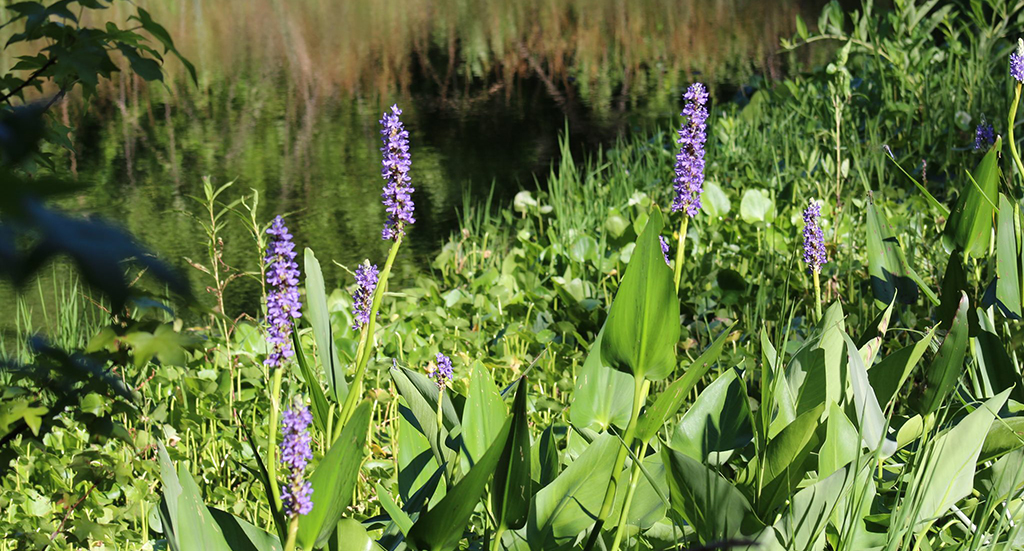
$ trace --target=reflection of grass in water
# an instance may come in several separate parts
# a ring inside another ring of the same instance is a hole
[[[738,83],[748,78],[756,67],[776,70],[769,58],[777,50],[779,37],[793,33],[795,16],[822,3],[816,0],[731,0],[711,2],[704,0],[598,0],[465,2],[452,0],[221,0],[214,2],[174,2],[143,0],[137,3],[165,25],[184,54],[206,75],[257,76],[283,71],[292,90],[304,99],[335,95],[339,91],[365,96],[385,96],[396,90],[408,91],[418,78],[427,80],[443,98],[458,96],[470,80],[477,79],[510,97],[516,78],[541,75],[557,88],[563,88],[567,77],[575,78],[585,99],[603,109],[612,105],[613,94],[630,101],[665,88],[665,80],[674,82],[682,75],[700,72],[705,81]],[[128,2],[115,4],[104,16],[121,23],[135,10]],[[169,71],[180,78],[183,69],[176,63],[167,63]],[[11,66],[8,58],[0,66]]]

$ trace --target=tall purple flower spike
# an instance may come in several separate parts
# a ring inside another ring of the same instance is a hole
[[[353,314],[354,322],[352,329],[356,331],[369,322],[372,305],[373,296],[378,283],[379,273],[377,266],[366,261],[356,269],[355,278],[358,286],[353,296]]]
[[[393,105],[390,113],[385,112],[380,122],[383,146],[381,150],[383,155],[382,166],[382,176],[386,181],[382,195],[382,201],[387,213],[387,217],[382,234],[383,240],[394,240],[405,233],[405,226],[415,223],[413,202],[411,196],[414,189],[410,184],[411,180],[408,173],[411,166],[409,151],[408,134],[399,118],[402,112],[397,105]]]
[[[1024,40],[1018,38],[1018,45],[1016,51],[1010,55],[1010,75],[1019,82],[1024,84]]]
[[[312,415],[303,404],[284,412],[282,418],[282,439],[279,446],[281,462],[287,470],[287,481],[282,485],[281,494],[285,516],[290,518],[299,515],[307,515],[313,508],[312,496],[313,490],[310,482],[304,479],[305,469],[312,458],[311,439],[308,428],[312,421]]]
[[[995,134],[994,127],[990,124],[987,123],[983,116],[981,123],[976,127],[975,144],[975,150],[977,151],[989,148],[995,141]]]
[[[429,373],[429,377],[434,379],[439,388],[447,386],[453,381],[453,367],[449,357],[440,352],[436,354],[436,368]]]
[[[708,112],[705,105],[709,97],[703,83],[693,83],[684,96],[687,102],[681,115],[688,118],[678,132],[680,149],[676,157],[674,184],[675,197],[671,207],[672,212],[685,211],[688,216],[692,217],[696,216],[701,206],[701,195],[703,190],[705,162],[704,157],[704,145],[706,141],[706,123]]]
[[[298,284],[299,273],[292,237],[281,216],[277,216],[267,231],[273,238],[268,246],[265,262],[267,266],[266,279],[271,288],[267,298],[268,342],[271,348],[270,353],[265,361],[266,366],[277,367],[293,356],[291,337],[293,329],[293,320],[301,317],[301,303],[299,299]]]
[[[803,215],[805,226],[803,231],[804,241],[803,247],[804,251],[803,260],[808,266],[808,270],[813,273],[820,273],[822,265],[827,263],[823,231],[820,226],[821,204],[813,199],[804,211]]]

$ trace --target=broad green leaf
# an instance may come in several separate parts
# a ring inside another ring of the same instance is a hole
[[[802,489],[793,496],[790,507],[776,526],[777,532],[782,536],[786,549],[803,550],[824,549],[824,535],[826,526],[839,501],[848,491],[853,481],[853,470],[847,465],[812,485]]]
[[[666,470],[672,509],[684,519],[694,530],[700,543],[704,544],[733,538],[740,535],[755,533],[761,526],[748,501],[732,483],[684,453],[663,445],[661,454]]]
[[[918,530],[934,519],[942,516],[953,504],[971,493],[978,458],[984,442],[997,413],[1005,403],[1009,395],[1009,390],[1004,392],[982,404],[953,427],[933,440],[929,450],[920,452],[925,459],[914,471],[911,485],[921,493],[914,498],[914,503],[906,503],[903,508],[913,515],[912,525]]]
[[[671,269],[665,264],[658,237],[664,227],[660,210],[654,209],[640,237],[610,309],[602,342],[602,356],[610,366],[638,377],[659,380],[668,376],[675,367],[675,348],[680,336],[679,303],[673,282]]]
[[[765,516],[789,499],[806,473],[815,466],[811,456],[812,451],[817,450],[820,441],[817,431],[825,404],[821,404],[814,409],[800,415],[768,442],[765,451],[764,469],[758,473],[761,468],[756,460],[748,464],[744,477],[748,484],[757,484],[760,476],[761,493],[756,505],[757,510]]]
[[[518,529],[525,525],[528,516],[531,494],[531,462],[529,424],[527,405],[528,380],[524,375],[518,382],[512,410],[512,426],[508,436],[509,440],[502,453],[495,473],[492,494],[492,508],[499,525],[514,529]]]
[[[317,428],[322,432],[326,432],[327,422],[327,418],[329,414],[329,406],[318,379],[313,372],[308,363],[297,331],[292,333],[292,341],[296,362],[299,366],[302,375],[311,398],[312,406],[312,414]]]
[[[708,371],[717,361],[735,322],[722,331],[709,347],[695,360],[686,367],[684,374],[658,395],[654,405],[647,409],[638,421],[636,436],[641,442],[646,442],[653,438],[671,416],[677,412],[690,392]],[[627,423],[629,413],[627,410]]]
[[[311,475],[313,509],[309,514],[300,516],[297,541],[306,549],[323,546],[328,540],[345,509],[350,504],[364,457],[372,406],[370,401],[364,400],[356,409],[338,437]]]
[[[942,404],[947,395],[953,390],[963,371],[963,367],[968,341],[968,299],[966,293],[961,292],[961,296],[957,312],[952,322],[952,326],[943,341],[935,358],[926,371],[926,384],[920,399],[919,412],[925,415],[935,412]]]
[[[762,222],[769,222],[775,219],[774,203],[769,195],[766,191],[759,189],[747,189],[744,193],[741,199],[740,210],[740,215],[743,220],[750,224]]]
[[[162,442],[158,442],[158,456],[162,486],[161,493],[163,502],[166,506],[167,514],[163,521],[166,536],[172,549],[179,550],[176,527],[179,523],[179,499],[183,491],[174,466]]]
[[[867,236],[867,250],[869,273],[876,306],[882,310],[892,303],[894,299],[903,304],[914,304],[918,297],[918,288],[916,282],[907,274],[906,263],[901,246],[884,214],[874,205],[874,201],[869,199],[866,206]]]
[[[915,343],[890,354],[871,367],[868,373],[869,383],[874,390],[879,404],[887,404],[896,397],[898,392],[906,381],[921,358],[928,349],[935,332],[935,326],[925,334],[925,336]]]
[[[534,496],[527,526],[527,540],[538,549],[547,549],[573,541],[579,533],[592,525],[604,499],[616,454],[620,444],[618,438],[610,434],[601,434],[553,481]]]
[[[306,303],[305,314],[313,329],[317,350],[317,355],[327,380],[329,390],[338,404],[344,403],[349,391],[345,376],[345,369],[339,360],[331,328],[325,285],[320,263],[311,249],[307,247],[304,252],[304,263],[306,278]]]
[[[677,426],[670,445],[673,449],[701,462],[706,461],[709,454],[742,448],[753,439],[753,427],[744,386],[735,369],[730,369],[718,377],[712,384],[705,388],[684,415]]]
[[[375,551],[383,549],[374,542],[360,522],[350,518],[340,520],[337,526],[337,537],[341,545],[340,549],[347,551]]]
[[[1024,450],[1018,450],[1003,456],[994,462],[990,468],[977,473],[976,486],[980,488],[982,495],[986,495],[989,510],[993,509],[1008,498],[1024,485]]]
[[[479,459],[487,451],[508,418],[508,411],[492,378],[491,374],[480,361],[475,361],[471,368],[471,378],[463,418],[463,443],[468,454],[462,454],[463,468],[467,473],[473,463]]]
[[[503,450],[508,445],[508,436],[513,420],[508,419],[490,447],[463,478],[456,483],[434,507],[421,514],[408,534],[408,541],[420,550],[441,551],[454,549],[462,538],[466,526],[473,512],[484,493],[488,481],[495,470]]]
[[[998,179],[998,154],[1001,148],[1001,138],[997,138],[995,143],[980,162],[973,176],[968,173],[958,200],[947,221],[942,238],[954,244],[964,251],[964,255],[982,258],[987,254],[990,240],[997,197]]]
[[[403,501],[408,501],[412,495],[418,492],[428,484],[433,474],[442,470],[430,444],[411,409],[405,405],[404,398],[399,398],[399,410],[400,421],[398,425],[398,443],[396,454],[398,465],[397,477],[399,494]]]
[[[860,354],[856,349],[852,339],[844,333],[848,354],[848,372],[853,394],[854,407],[857,415],[856,421],[858,425],[863,442],[870,452],[874,452],[881,445],[881,457],[890,457],[896,450],[896,444],[886,438],[886,419],[879,405],[874,391],[870,385],[867,372]]]
[[[839,405],[832,403],[827,417],[826,434],[825,439],[818,454],[818,470],[819,477],[826,477],[837,471],[843,466],[857,459],[860,455],[861,448],[856,427],[849,420]]]
[[[1010,397],[1014,400],[1024,403],[1024,382],[1012,359],[1008,354],[996,332],[996,328],[986,313],[978,308],[977,313],[979,320],[980,331],[973,342],[974,346],[975,357],[978,363],[979,373],[990,386],[991,395],[1012,388]]]
[[[1020,261],[1019,246],[1015,226],[1015,215],[1014,207],[1004,194],[999,194],[999,201],[998,222],[996,239],[997,259],[996,270],[997,274],[996,291],[997,304],[1006,315],[1013,319],[1020,319],[1022,314],[1021,301]]]
[[[812,339],[796,353],[785,371],[785,380],[789,384],[796,408],[795,412],[797,416],[831,402],[839,403],[846,392],[842,370],[845,325],[843,320],[844,314],[840,304],[837,300],[827,309],[818,325],[819,336]]]
[[[576,386],[572,404],[569,412],[570,420],[574,426],[602,431],[613,425],[624,430],[629,421],[632,408],[634,381],[632,375],[608,367],[602,358],[601,350],[605,327],[602,328],[592,344],[576,380]]]
[[[178,479],[180,483],[181,493],[178,497],[177,520],[174,529],[179,549],[183,551],[194,549],[202,549],[212,551],[232,551],[225,539],[221,529],[202,500],[201,493],[194,480],[184,465],[178,464]]]
[[[230,544],[232,551],[280,551],[284,548],[278,537],[266,532],[243,519],[209,505],[208,510],[220,528],[225,538]]]
[[[375,488],[378,501],[391,519],[399,529],[403,535],[407,535],[413,526],[413,522],[409,515],[399,507],[390,494],[380,483],[375,483]]]
[[[997,418],[993,423],[986,437],[978,461],[988,461],[1020,448],[1024,446],[1024,417],[1013,417],[1009,418]]]
[[[416,427],[427,439],[438,465],[443,466],[450,471],[454,466],[456,443],[449,443],[449,438],[454,438],[461,433],[462,428],[447,392],[439,391],[437,385],[423,374],[399,367],[390,369],[391,375],[400,395],[405,399],[416,422]],[[438,428],[437,415],[437,402],[442,397],[442,426]]]
[[[728,214],[731,209],[731,201],[727,195],[718,184],[712,181],[706,181],[704,185],[704,190],[702,196],[702,209],[708,216],[711,221],[715,221]]]

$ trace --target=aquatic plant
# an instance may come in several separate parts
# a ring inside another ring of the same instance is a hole
[[[273,237],[269,244],[264,262],[266,266],[266,281],[271,287],[266,298],[267,309],[268,342],[270,346],[270,351],[264,363],[271,367],[279,367],[294,355],[291,339],[294,321],[301,317],[301,303],[299,297],[298,284],[299,272],[295,257],[293,238],[281,216],[277,216],[265,232]]]

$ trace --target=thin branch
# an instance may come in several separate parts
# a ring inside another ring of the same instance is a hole
[[[6,102],[13,106],[10,101],[12,97],[18,94],[31,83],[56,62],[56,58],[52,57],[40,68],[30,75],[29,78],[20,85],[0,98],[0,102]]]

